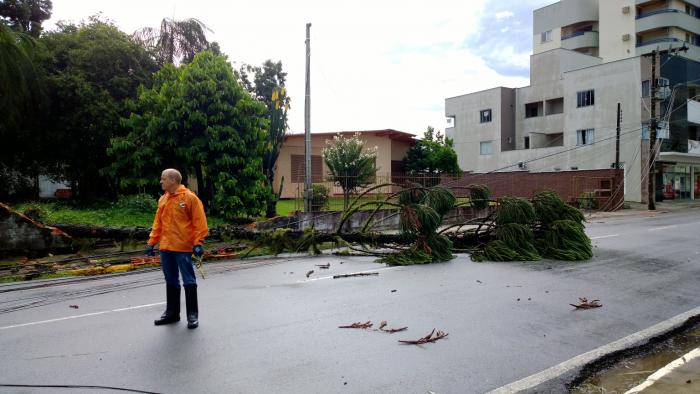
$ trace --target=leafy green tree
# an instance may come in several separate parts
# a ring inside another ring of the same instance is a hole
[[[24,32],[35,38],[39,37],[42,31],[42,22],[50,18],[52,9],[52,4],[51,0],[2,0],[0,3],[0,21],[4,20],[14,31]]]
[[[341,134],[336,135],[332,141],[327,141],[327,145],[323,150],[323,159],[330,172],[330,180],[343,189],[344,209],[348,208],[350,195],[359,189],[366,187],[374,182],[376,177],[376,156],[377,148],[364,149],[364,141],[360,139],[359,133],[356,133],[352,138],[344,138]]]
[[[110,151],[115,160],[111,170],[115,174],[128,174],[119,178],[121,186],[144,186],[156,178],[152,173],[158,173],[156,169],[168,165],[196,175],[199,194],[208,209],[230,219],[239,216],[255,216],[265,210],[265,177],[261,170],[267,123],[265,107],[262,103],[254,99],[243,89],[226,58],[206,51],[195,55],[191,63],[179,67],[167,66],[156,74],[153,88],[141,90],[138,101],[134,103],[134,112],[123,122],[129,133],[125,137],[113,139]]]
[[[210,48],[216,53],[220,53],[220,51],[218,43],[209,43],[206,37],[206,32],[211,30],[202,22],[194,18],[190,18],[183,20],[176,20],[169,18],[163,18],[159,28],[146,27],[133,34],[135,38],[153,51],[159,65],[169,64],[188,63],[194,58],[195,54]]]
[[[89,22],[78,25],[59,23],[57,30],[43,35],[40,41],[46,49],[41,57],[46,76],[47,91],[50,104],[44,115],[44,133],[40,141],[42,157],[55,167],[55,173],[71,181],[74,193],[83,200],[101,196],[111,196],[114,191],[114,184],[101,175],[100,171],[111,163],[106,151],[111,139],[122,134],[120,118],[126,114],[126,100],[136,97],[139,85],[149,84],[157,65],[145,49],[111,23],[103,21],[96,17],[90,17]]]
[[[435,133],[434,128],[429,126],[425,132],[424,137],[408,150],[403,160],[403,167],[406,172],[411,175],[438,176],[444,173],[451,174],[460,174],[461,170],[458,164],[457,156],[454,150],[452,140],[448,138],[444,138],[440,132]]]
[[[269,123],[263,160],[263,171],[266,177],[266,183],[270,191],[266,211],[266,217],[276,217],[276,203],[282,190],[283,184],[279,184],[278,193],[274,193],[274,180],[277,160],[285,138],[285,134],[288,127],[287,120],[287,115],[290,105],[290,100],[285,89],[286,73],[282,71],[282,63],[268,60],[263,63],[262,67],[255,67],[248,65],[243,66],[240,73],[242,82],[248,91],[257,99],[265,103],[268,115]],[[250,73],[255,77],[251,83],[249,78]]]

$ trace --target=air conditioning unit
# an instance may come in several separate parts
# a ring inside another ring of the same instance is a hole
[[[623,34],[622,37],[622,41],[629,41],[631,39],[631,35],[629,34]]]
[[[622,13],[625,14],[629,14],[630,12],[630,6],[625,6],[623,7],[622,8]]]

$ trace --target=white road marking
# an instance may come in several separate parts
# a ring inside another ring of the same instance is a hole
[[[131,310],[145,308],[159,305],[163,305],[166,303],[164,302],[155,303],[136,306],[103,311],[84,314],[53,319],[26,323],[6,326],[0,328],[0,330],[29,326],[34,325],[44,324],[79,318],[87,317],[105,314],[109,313],[126,311]]]
[[[651,228],[647,230],[649,231],[653,231],[662,230],[666,229],[673,228],[677,227],[679,225],[668,225],[670,226],[666,226]]]
[[[613,234],[609,235],[605,235],[596,237],[591,237],[591,240],[600,239],[610,238],[614,237],[618,237],[620,234]]]
[[[331,279],[333,278],[333,275],[329,275],[331,276],[328,276],[313,278],[305,280],[300,280],[296,282],[298,283],[302,283],[320,280]],[[384,268],[374,269],[362,271],[354,272],[350,273],[350,274],[359,273],[366,273],[380,271],[397,268],[395,267],[386,267]]]
[[[611,353],[635,347],[647,343],[650,339],[679,327],[692,317],[700,315],[700,306],[676,316],[643,330],[613,342],[577,356],[540,372],[493,390],[488,394],[505,394],[516,393],[525,390],[531,389],[541,384],[561,376],[572,371],[583,367]]]

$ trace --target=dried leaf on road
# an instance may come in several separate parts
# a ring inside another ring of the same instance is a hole
[[[79,309],[79,306],[77,305],[69,305],[69,307],[75,309]]]
[[[337,328],[357,328],[364,329],[371,328],[373,324],[372,325],[371,321],[368,321],[364,323],[358,322],[353,323],[350,325],[340,326]]]
[[[580,297],[579,299],[580,303],[577,305],[573,304],[569,304],[572,306],[576,308],[577,309],[589,309],[602,307],[602,304],[600,304],[600,300],[595,300],[589,301],[584,297]]]
[[[449,335],[448,333],[438,330],[436,334],[435,329],[433,329],[430,334],[417,340],[399,340],[400,343],[407,344],[421,344],[433,342],[446,337]]]

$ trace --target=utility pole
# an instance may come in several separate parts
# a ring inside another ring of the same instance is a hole
[[[620,168],[620,135],[621,113],[621,104],[617,102],[617,111],[616,134],[616,149],[615,164],[615,168],[618,169]]]
[[[657,51],[653,50],[651,53],[652,66],[651,64],[651,83],[650,100],[651,104],[649,130],[649,154],[648,191],[648,210],[655,210],[655,159],[656,129],[657,125],[656,116],[656,103],[657,99],[656,94],[657,88],[656,67]]]
[[[305,166],[304,189],[304,212],[310,212],[312,205],[312,196],[311,177],[312,173],[311,164],[311,144],[310,121],[310,33],[311,23],[306,23],[306,78],[305,101]]]

